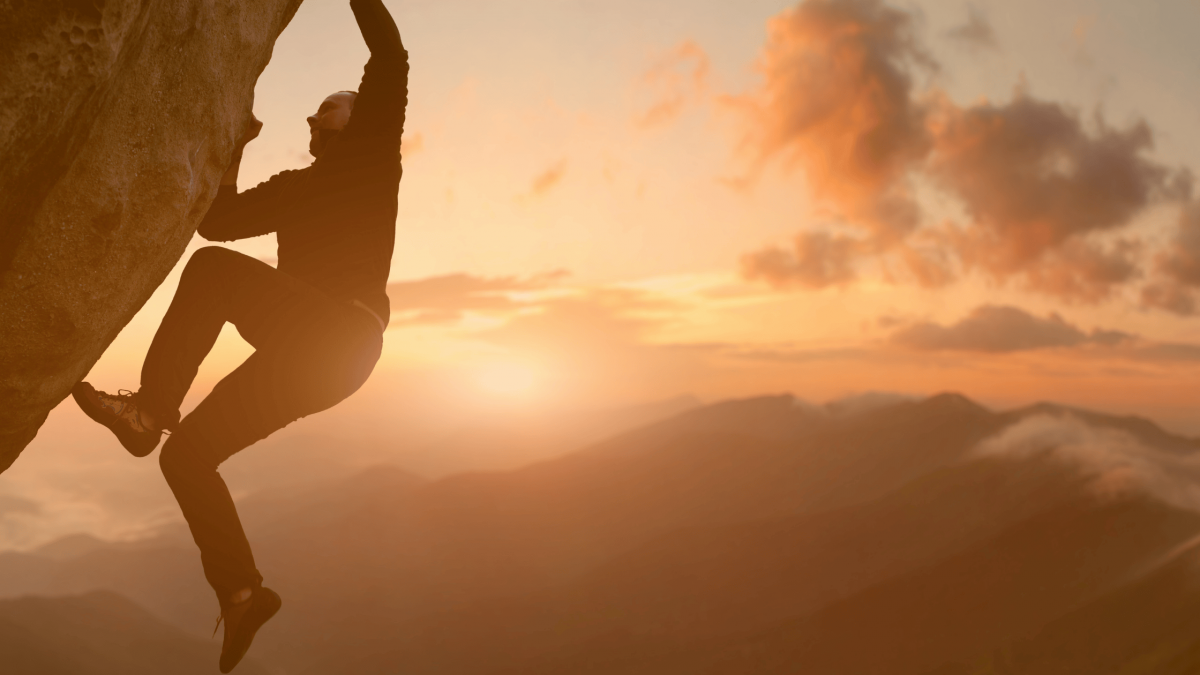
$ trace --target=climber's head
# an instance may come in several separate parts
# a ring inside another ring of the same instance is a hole
[[[342,130],[350,119],[357,93],[350,91],[341,91],[328,96],[320,105],[316,114],[307,118],[310,129],[310,153],[315,157],[319,157],[329,139]]]

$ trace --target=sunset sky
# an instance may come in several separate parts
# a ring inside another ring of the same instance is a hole
[[[1200,170],[1200,71],[1192,34],[1200,19],[1197,0],[1055,1],[686,0],[388,0],[410,53],[412,75],[391,293],[394,311],[383,358],[367,386],[343,406],[294,427],[403,443],[410,425],[441,423],[445,429],[477,416],[524,416],[638,405],[687,394],[702,400],[785,392],[817,402],[869,391],[924,395],[952,389],[998,409],[1044,400],[1152,418],[1173,431],[1200,436],[1200,213],[1190,172]],[[345,1],[307,0],[280,40],[258,86],[254,110],[266,127],[246,153],[239,186],[250,187],[280,170],[308,165],[306,116],[331,92],[357,86],[367,54]],[[126,464],[118,447],[74,410],[67,399],[0,483],[0,499],[24,499],[36,485],[75,485],[62,472],[129,471],[149,482],[155,466]],[[95,366],[89,380],[102,389],[136,389],[141,360],[177,283],[178,268]],[[187,408],[250,351],[230,327],[205,366]],[[273,236],[234,244],[236,249],[273,262]],[[87,507],[68,517],[89,524]]]

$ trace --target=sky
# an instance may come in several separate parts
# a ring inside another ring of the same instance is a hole
[[[1200,436],[1200,214],[1191,173],[1200,169],[1200,71],[1189,34],[1200,18],[1197,0],[1096,1],[650,0],[388,0],[410,54],[411,79],[391,288],[393,312],[382,359],[365,388],[337,408],[289,427],[282,436],[324,434],[361,448],[420,446],[482,420],[548,420],[690,396],[701,401],[786,392],[817,403],[869,391],[922,396],[952,390],[999,410],[1045,400],[1113,413],[1143,415],[1178,433]],[[30,545],[29,519],[49,518],[44,495],[57,495],[56,528],[127,534],[99,513],[174,515],[150,463],[134,465],[67,400],[0,483],[0,540]],[[244,155],[241,188],[309,163],[306,118],[329,92],[356,87],[367,55],[346,2],[307,0],[281,38],[257,87],[254,111],[265,129]],[[189,254],[206,243],[197,237],[177,268],[94,367],[88,379],[100,389],[135,389],[140,364]],[[184,406],[189,408],[251,351],[228,326]],[[273,236],[228,245],[274,263]],[[125,475],[120,488],[90,487],[97,474]]]

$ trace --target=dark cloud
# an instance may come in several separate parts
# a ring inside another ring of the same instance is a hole
[[[1144,307],[1160,309],[1184,316],[1189,316],[1200,312],[1200,302],[1195,291],[1175,281],[1160,281],[1146,286],[1142,291],[1141,297]]]
[[[917,350],[936,351],[962,351],[1002,353],[1057,347],[1073,347],[1086,344],[1115,345],[1133,338],[1133,336],[1111,331],[1094,331],[1089,334],[1066,322],[1055,313],[1043,319],[1015,307],[999,306],[984,306],[978,308],[960,322],[947,326],[927,322],[915,324],[899,330],[890,337],[893,344]]]
[[[460,320],[463,311],[498,311],[515,309],[520,305],[510,297],[508,293],[546,289],[570,275],[561,270],[526,278],[510,277],[486,278],[463,274],[455,274],[389,284],[387,292],[392,304],[393,315],[402,314],[397,324],[417,324],[450,323]]]
[[[1120,229],[1167,189],[1168,172],[1144,156],[1152,148],[1152,134],[1145,122],[1116,130],[1098,119],[1090,132],[1076,113],[1059,104],[1038,100],[1019,90],[1012,101],[1004,105],[984,104],[962,109],[947,102],[933,121],[935,141],[928,168],[929,175],[948,192],[959,198],[973,221],[962,233],[958,249],[965,262],[978,265],[996,278],[1006,278],[1023,273],[1034,288],[1056,295],[1091,300],[1103,298],[1111,288],[1136,276],[1131,245],[1101,250],[1087,236]],[[1074,276],[1074,283],[1063,283]]]
[[[1035,291],[1071,300],[1096,302],[1139,277],[1140,240],[1124,230],[1147,206],[1172,197],[1177,174],[1149,158],[1154,136],[1144,121],[1116,128],[1099,117],[1085,121],[1078,112],[1058,102],[1039,100],[1019,86],[1011,102],[959,106],[936,89],[917,90],[916,75],[938,69],[917,39],[910,16],[877,0],[807,0],[773,19],[759,66],[764,81],[758,90],[737,100],[749,116],[746,143],[761,163],[775,156],[803,171],[814,197],[843,219],[838,228],[853,234],[801,234],[792,247],[777,247],[750,254],[742,260],[743,276],[781,287],[817,288],[851,281],[860,262],[888,256],[900,264],[899,278],[909,278],[925,286],[941,286],[975,269],[998,281],[1015,280]],[[968,219],[964,223],[927,224],[913,195],[913,183],[928,182],[962,205]],[[992,30],[975,10],[959,37],[986,41]],[[1191,269],[1188,256],[1177,256],[1163,268]]]
[[[763,280],[776,287],[793,287],[818,288],[849,282],[855,278],[853,263],[856,254],[857,242],[844,236],[835,236],[824,233],[804,233],[795,237],[791,248],[772,247],[744,256],[741,261],[743,276],[749,280]]]
[[[1200,202],[1189,202],[1181,212],[1177,234],[1172,244],[1160,260],[1162,270],[1172,278],[1190,287],[1200,287]]]
[[[966,23],[956,27],[947,32],[947,36],[973,49],[999,49],[999,43],[995,31],[986,15],[976,7],[968,5],[968,17]]]
[[[1088,302],[1098,302],[1110,296],[1119,285],[1142,276],[1134,255],[1142,249],[1140,242],[1133,240],[1121,240],[1108,247],[1104,247],[1075,237],[1026,265],[1025,276],[1028,288],[1066,299]]]

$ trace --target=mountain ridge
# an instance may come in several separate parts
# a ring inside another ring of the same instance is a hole
[[[601,663],[666,673],[697,661],[685,654],[700,640],[729,648],[701,651],[713,669],[738,662],[740,650],[786,654],[770,631],[822,616],[836,624],[846,612],[883,611],[917,587],[956,582],[965,592],[980,592],[954,561],[1019,529],[1073,507],[1093,540],[1034,536],[1019,561],[1050,580],[1073,566],[1071,543],[1100,550],[1105,527],[1131,551],[1084,592],[1019,613],[1005,629],[967,639],[938,664],[910,659],[911,673],[983,659],[1013,635],[1031,633],[1079,603],[1092,602],[1200,533],[1193,513],[1159,503],[1146,488],[1112,492],[1112,484],[1057,457],[1052,446],[1031,454],[982,455],[973,450],[1024,419],[1068,416],[1089,427],[1120,430],[1161,451],[1190,452],[1177,437],[1136,420],[1043,405],[996,413],[958,394],[820,410],[789,396],[755,397],[698,408],[570,454],[510,471],[474,472],[427,482],[394,467],[378,467],[320,487],[277,491],[241,500],[260,569],[289,605],[255,649],[260,659],[293,672],[391,673],[405,664],[446,675],[482,673],[487,667],[609,673]],[[164,541],[149,548],[64,542],[47,550],[83,550],[75,557],[0,555],[0,575],[11,594],[23,575],[38,592],[78,592],[100,587],[117,590],[196,635],[214,605],[190,544]],[[803,661],[826,672],[847,672],[851,655],[810,652]],[[352,664],[322,644],[360,644]],[[917,641],[943,618],[911,622]],[[1121,500],[1141,504],[1125,512],[1110,505]],[[455,647],[469,634],[473,649]]]

